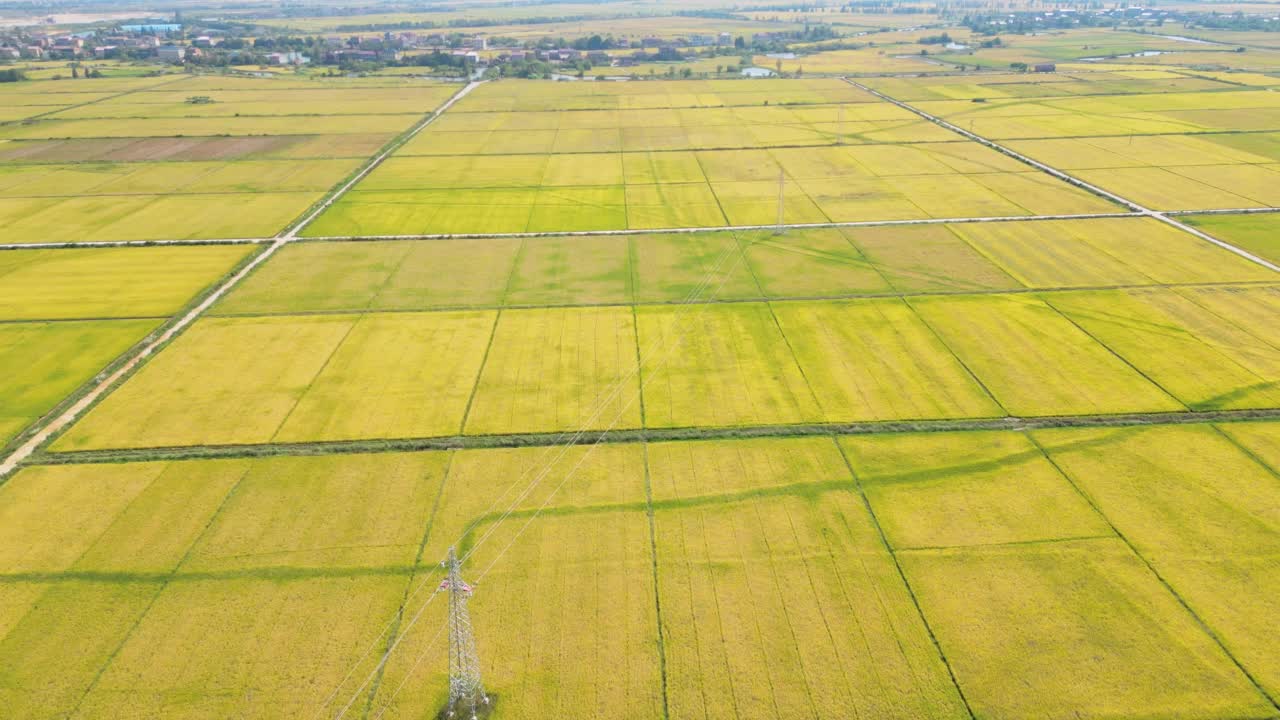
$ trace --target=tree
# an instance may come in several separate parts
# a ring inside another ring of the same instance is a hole
[[[777,73],[780,74],[782,73],[782,68],[783,64],[780,58],[776,60],[775,65]]]
[[[716,70],[716,75],[718,76],[722,74],[724,70],[724,66],[722,65],[717,65]]]
[[[803,66],[799,66],[796,71],[795,76],[797,78],[801,78],[803,75]]]
[[[745,40],[743,36],[736,36],[734,43],[734,47],[738,49],[745,49],[746,45]]]

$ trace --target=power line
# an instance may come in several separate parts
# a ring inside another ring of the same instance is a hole
[[[645,361],[642,359],[635,369],[617,383],[607,397],[597,404],[597,408],[590,418],[570,437],[568,442],[560,446],[560,453],[550,462],[545,464],[542,470],[530,485],[515,499],[504,513],[470,549],[460,562],[465,562],[492,534],[510,515],[515,509],[545,478],[550,471],[578,441],[585,433],[590,424],[600,415],[612,400],[632,378],[641,373]],[[707,274],[688,294],[682,308],[676,312],[678,317],[689,312],[688,308],[694,306],[715,275],[720,272],[725,262],[737,252],[738,260],[724,273],[712,296],[717,295],[744,256],[736,242],[727,247]],[[369,673],[336,717],[342,719],[363,690],[386,664],[393,653],[441,590],[437,588],[422,605],[403,631],[398,633],[395,640],[391,642],[381,659]],[[403,608],[391,620],[388,625],[364,654],[355,664],[335,689],[319,708],[317,716],[325,709],[350,678],[357,667],[366,660],[379,640],[403,613]],[[589,454],[604,438],[634,401],[633,397],[618,413],[605,431],[599,437],[549,497],[548,502],[571,477]],[[432,579],[429,572],[421,584],[409,595],[404,604],[407,606],[412,600]],[[503,494],[490,505],[490,511],[497,504],[497,500],[505,497],[510,488],[516,487],[530,473],[527,469]],[[482,516],[470,524],[459,539],[463,538],[484,517]],[[500,555],[505,553],[512,543],[508,543]],[[549,447],[543,458],[550,454],[553,448]],[[706,305],[702,305],[698,312],[705,312]],[[664,362],[670,357],[666,356]]]
[[[630,406],[635,400],[634,396],[615,416],[608,427],[587,449],[575,464],[552,492],[551,492],[543,503],[525,523],[517,533],[489,564],[477,579],[475,583],[477,586],[484,579],[497,563],[507,552],[539,516],[549,505],[552,500],[569,481],[597,446],[601,444],[609,432]],[[406,676],[388,700],[376,717],[379,718],[389,709],[395,698],[407,683],[411,675],[416,669],[420,665],[421,661],[434,644],[440,633],[438,633],[423,650],[415,660]],[[398,646],[400,641],[404,638],[421,617],[427,604],[441,591],[438,589],[419,610],[404,631],[393,645],[387,652],[387,657]],[[737,264],[736,262],[729,270],[725,272],[715,290],[712,294],[712,297],[719,293],[730,276],[733,269],[736,269]],[[716,264],[716,268],[723,264],[723,261],[732,255],[732,246],[722,257],[722,259]],[[703,303],[696,312],[700,315],[705,312],[709,305]],[[659,369],[671,358],[672,354],[666,354],[662,359]],[[642,382],[641,389],[653,380],[654,375],[651,375]],[[684,334],[680,333],[677,338],[676,347],[683,343],[684,338]],[[698,285],[705,286],[707,280],[714,275],[715,269]],[[473,554],[479,545],[477,543],[468,555]],[[541,483],[541,477],[535,481],[534,485]],[[740,251],[738,255],[740,261],[743,256]],[[569,446],[567,445],[563,448],[566,452]],[[512,504],[518,503],[520,499],[518,499]],[[383,663],[388,659],[384,656]],[[509,512],[502,519],[504,521]],[[700,293],[701,289],[696,292]],[[444,626],[440,629],[443,630]]]

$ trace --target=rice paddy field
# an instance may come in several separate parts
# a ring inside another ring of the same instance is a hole
[[[447,591],[440,561],[457,548],[492,718],[1210,719],[1280,719],[1280,330],[1280,275],[1271,174],[1280,172],[1280,109],[1258,85],[1111,64],[1053,74],[916,72],[857,79],[900,105],[837,78],[554,83],[510,80],[449,86],[397,79],[139,77],[77,102],[29,102],[41,111],[0,124],[0,444],[31,451],[0,482],[0,713],[25,718],[433,718],[448,702]],[[1073,54],[1072,42],[1133,43],[1100,30],[1037,45],[1049,58]],[[915,111],[937,116],[979,137],[961,135]],[[1148,212],[1089,191],[1098,185]]]

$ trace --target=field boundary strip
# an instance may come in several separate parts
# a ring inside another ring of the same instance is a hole
[[[580,445],[598,443],[607,435],[611,444],[849,435],[871,435],[971,431],[1017,431],[1062,428],[1095,428],[1280,421],[1280,408],[1262,409],[1101,414],[1033,417],[1016,416],[952,419],[931,419],[695,427],[581,431]],[[456,435],[408,438],[238,444],[44,452],[31,456],[29,465],[62,465],[291,456],[394,453],[433,450],[557,447],[566,444],[563,432],[480,435]]]
[[[1280,274],[1280,266],[1245,250],[1183,223],[1162,212],[1154,210],[1032,158],[910,105],[845,77],[846,82],[900,108],[911,112],[944,128],[1042,171],[1069,184],[1126,207],[1135,212],[1157,220],[1226,250]]]
[[[94,242],[82,241],[47,243],[12,243],[0,244],[0,251],[9,250],[92,249],[126,247],[183,246],[233,245],[254,244],[267,244],[273,242],[274,238],[261,238],[192,239],[186,240],[143,240]]]
[[[502,239],[643,235],[658,234],[685,234],[764,230],[773,230],[779,227],[776,223],[767,225],[678,227],[672,228],[485,233],[426,234],[416,235],[367,235],[294,237],[296,242],[347,242],[413,240]],[[985,216],[962,218],[931,218],[783,224],[784,229],[814,229],[840,227],[869,227],[903,225],[954,224],[1142,217],[1143,213],[1133,212],[1012,216]],[[239,244],[260,244],[273,242],[276,238],[229,238],[231,239],[145,240],[89,242],[85,241],[50,243],[12,243],[0,244],[0,250],[62,249],[122,247]],[[1252,208],[1252,212],[1280,212],[1280,207]],[[1204,214],[1210,211],[1184,211],[1184,214]],[[1231,210],[1218,210],[1217,214],[1231,214]]]
[[[294,222],[272,240],[270,245],[206,295],[204,299],[135,351],[114,370],[94,381],[90,389],[70,406],[54,416],[46,418],[30,437],[0,461],[0,481],[6,478],[48,441],[67,428],[85,412],[104,397],[148,358],[159,351],[202,316],[211,307],[283,247],[296,239],[300,232],[386,159],[389,155],[431,123],[461,98],[480,85],[482,81],[468,83],[443,104],[429,113],[406,133],[389,143],[344,184],[329,193],[299,221]]]
[[[1280,214],[1280,207],[1268,207],[1165,211],[1159,212],[1130,212],[940,218],[896,219],[807,223],[784,223],[781,227],[785,230],[903,226],[919,225],[1000,223],[1152,217],[1156,215],[1171,216]],[[777,224],[761,225],[738,225],[637,229],[554,231],[502,233],[472,233],[397,235],[371,235],[294,237],[292,242],[363,242],[433,240],[518,239],[555,237],[632,236],[662,234],[692,234],[773,230],[779,228]],[[83,249],[125,247],[227,245],[273,243],[276,237],[256,238],[106,241],[94,242],[82,241],[50,243],[0,243],[0,251],[13,250]]]
[[[772,231],[780,227],[787,230],[923,225],[993,223],[1033,221],[1106,219],[1147,216],[1140,212],[1117,212],[1109,213],[1006,216],[984,216],[949,218],[893,219],[857,221],[834,221],[810,223],[785,223],[780,226],[776,223],[752,225],[737,225],[573,231],[553,231],[498,233],[472,233],[397,235],[314,236],[299,239],[312,242],[345,242],[419,240],[521,239],[525,238],[615,236],[668,234],[692,234],[726,232]],[[1280,212],[1280,208],[1259,208],[1265,210]]]

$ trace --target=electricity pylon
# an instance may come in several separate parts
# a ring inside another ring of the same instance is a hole
[[[449,643],[449,694],[447,717],[453,717],[458,710],[470,711],[472,720],[476,720],[480,708],[488,705],[489,700],[482,683],[479,659],[468,611],[467,602],[472,593],[472,588],[461,577],[461,564],[457,557],[455,548],[451,547],[446,563],[447,577],[441,584],[441,590],[449,593],[449,616],[448,621]]]

